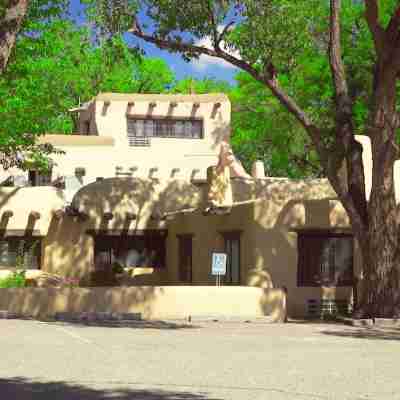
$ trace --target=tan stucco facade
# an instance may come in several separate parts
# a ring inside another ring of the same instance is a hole
[[[351,232],[346,213],[326,179],[296,181],[282,178],[230,178],[229,195],[233,204],[229,212],[223,215],[204,214],[210,182],[206,180],[208,167],[217,164],[221,141],[230,139],[230,102],[224,95],[206,95],[184,96],[100,94],[81,113],[79,120],[83,127],[90,127],[89,133],[69,136],[49,135],[41,138],[41,142],[50,142],[65,151],[65,155],[56,156],[53,177],[75,177],[77,167],[85,170],[84,176],[77,177],[74,186],[63,189],[52,187],[0,187],[0,231],[3,236],[22,235],[26,232],[41,239],[41,269],[45,272],[86,280],[95,269],[95,249],[96,235],[101,234],[128,240],[137,233],[144,234],[148,231],[163,231],[166,236],[166,255],[164,268],[153,268],[134,277],[128,284],[134,286],[164,287],[167,294],[172,287],[183,286],[180,296],[187,297],[192,308],[209,295],[207,287],[215,286],[215,277],[211,275],[211,263],[212,251],[224,251],[223,235],[234,231],[240,238],[240,277],[237,286],[258,288],[262,291],[287,287],[287,309],[290,316],[305,316],[309,299],[351,299],[353,287],[297,287],[298,257],[297,243],[298,232],[302,230],[340,231]],[[188,118],[194,114],[204,122],[204,134],[202,139],[152,138],[149,147],[130,147],[127,140],[127,113],[133,116],[171,116]],[[192,274],[190,282],[182,282],[179,273],[179,238],[189,234],[192,238]],[[372,163],[368,138],[357,137],[364,147],[363,159],[366,170],[367,194],[370,189],[370,171]],[[121,293],[105,291],[92,296],[110,296],[117,310],[118,297],[134,292],[134,288],[125,287]],[[81,302],[91,308],[102,302],[83,291],[78,294],[86,299]],[[233,286],[225,304],[234,304],[239,313],[240,304]],[[354,259],[354,275],[359,278],[361,273],[356,245]],[[272,312],[270,306],[275,300],[266,296],[264,300],[264,314]],[[64,303],[71,292],[60,292],[56,302]],[[34,291],[25,298],[37,299],[47,295]],[[153,310],[150,316],[168,315],[168,307],[160,314]],[[56,306],[53,299],[53,310],[68,310],[67,306]],[[117,166],[121,172],[132,172],[131,176],[115,174]],[[76,214],[66,213],[66,207],[72,208]],[[138,308],[121,306],[124,311]],[[40,217],[32,218],[32,212],[39,213]],[[0,305],[6,301],[0,295]],[[255,316],[263,312],[254,309]]]
[[[82,182],[89,183],[99,177],[109,177],[116,176],[116,167],[123,173],[129,173],[133,169],[135,177],[168,179],[178,175],[185,179],[205,179],[207,167],[216,163],[221,141],[230,136],[230,119],[231,109],[229,100],[224,94],[196,95],[123,95],[108,93],[99,94],[88,106],[88,110],[80,113],[79,124],[82,130],[79,135],[64,137],[60,135],[47,135],[40,138],[40,142],[44,143],[48,142],[65,151],[66,155],[55,156],[54,176],[74,175],[76,168],[82,167],[87,171]],[[129,146],[127,132],[127,122],[129,118],[168,118],[195,119],[203,121],[203,137],[199,139],[190,139],[151,137],[151,146]],[[89,136],[84,130],[84,124],[90,122]]]
[[[145,319],[189,319],[189,317],[235,317],[250,318],[270,316],[272,322],[283,322],[286,314],[284,293],[278,289],[264,289],[253,287],[221,287],[209,286],[185,287],[163,286],[137,286],[118,288],[66,288],[62,289],[46,288],[0,289],[0,309],[19,315],[46,318],[62,312],[73,313],[89,312],[130,313],[138,314]]]

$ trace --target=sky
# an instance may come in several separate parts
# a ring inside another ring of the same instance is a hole
[[[192,61],[188,63],[183,60],[178,54],[172,54],[167,51],[159,49],[154,45],[140,41],[132,36],[134,35],[126,34],[127,42],[134,45],[138,44],[144,49],[146,56],[160,58],[164,60],[175,74],[177,80],[187,77],[193,77],[197,79],[210,78],[214,78],[218,80],[223,80],[227,81],[231,84],[235,84],[234,77],[238,71],[237,69],[222,60],[206,56],[202,56],[197,60]],[[84,23],[85,19],[82,6],[79,0],[71,0],[70,11],[74,18],[80,23]]]

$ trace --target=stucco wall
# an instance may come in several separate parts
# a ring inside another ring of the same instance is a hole
[[[112,177],[116,175],[116,167],[122,167],[122,172],[129,172],[129,168],[137,168],[134,174],[145,179],[152,175],[152,168],[159,168],[155,175],[162,179],[171,178],[174,169],[179,168],[179,174],[186,179],[190,179],[194,173],[196,178],[205,178],[207,166],[217,163],[217,157],[221,140],[230,136],[230,120],[231,106],[228,98],[224,94],[187,96],[173,95],[122,95],[105,93],[96,97],[87,111],[82,113],[80,125],[87,119],[91,120],[91,133],[103,138],[111,138],[115,141],[113,146],[100,146],[101,140],[97,143],[85,144],[80,137],[75,135],[76,144],[70,143],[74,138],[64,144],[52,134],[41,138],[40,142],[54,143],[59,148],[65,151],[67,155],[55,155],[54,159],[57,165],[54,169],[54,176],[61,175],[74,175],[75,168],[82,167],[86,169],[86,174],[82,181],[86,184],[95,181],[96,177]],[[140,116],[198,118],[203,120],[204,130],[204,137],[200,139],[168,138],[151,138],[151,145],[142,147],[138,146],[129,146],[127,136],[127,113],[129,101],[134,101],[135,105],[131,108],[129,115],[133,117]],[[157,104],[153,109],[148,105],[153,102]],[[171,108],[171,102],[176,102],[178,106]],[[192,106],[195,102],[199,105],[196,109]],[[215,103],[220,103],[220,107],[215,108]],[[197,169],[201,170],[195,173]]]
[[[53,316],[57,312],[99,312],[140,313],[146,319],[186,318],[190,316],[257,317],[268,315],[275,321],[283,321],[285,316],[285,294],[280,290],[264,290],[259,288],[243,287],[176,287],[139,286],[126,288],[67,288],[63,289],[49,288],[0,289],[0,309],[21,315],[39,317]]]
[[[106,180],[86,186],[75,196],[74,204],[80,211],[89,215],[87,220],[65,215],[60,218],[53,217],[52,210],[62,207],[63,201],[62,193],[55,188],[2,188],[0,214],[11,208],[16,216],[9,220],[6,230],[12,226],[16,229],[25,229],[30,210],[41,211],[42,215],[37,227],[44,236],[42,254],[42,267],[44,271],[68,276],[85,277],[94,269],[94,238],[87,231],[129,229],[167,229],[167,268],[157,269],[152,274],[135,277],[134,285],[180,285],[178,267],[178,234],[193,234],[193,285],[215,285],[215,279],[211,274],[211,251],[223,250],[222,232],[241,231],[240,252],[241,260],[240,285],[267,288],[285,286],[289,289],[288,306],[290,315],[304,315],[307,299],[333,296],[335,290],[339,298],[349,298],[351,288],[297,288],[297,235],[294,229],[305,228],[328,228],[336,227],[349,228],[349,221],[343,208],[335,198],[332,189],[326,180],[297,181],[280,179],[267,179],[258,181],[232,180],[234,199],[246,202],[234,206],[230,214],[219,216],[214,215],[204,216],[200,210],[207,185],[196,187],[184,181],[174,180],[162,181],[123,178]],[[156,210],[166,213],[188,207],[200,207],[199,211],[176,215],[170,220],[155,220],[149,217]],[[101,216],[108,211],[113,212],[114,218],[107,223]],[[138,214],[135,220],[127,222],[126,215],[129,211]],[[359,275],[359,266],[356,262],[355,271]]]
[[[260,181],[232,180],[235,200],[245,201],[254,198],[259,200],[234,206],[230,214],[223,216],[204,216],[199,212],[179,216],[169,224],[169,246],[168,271],[170,283],[179,283],[178,266],[178,234],[193,234],[193,285],[202,284],[211,285],[215,284],[215,278],[211,274],[211,251],[223,250],[223,239],[219,232],[241,231],[240,240],[241,273],[240,285],[267,288],[287,286],[288,292],[288,306],[289,316],[304,316],[306,312],[307,299],[350,299],[352,288],[331,288],[297,287],[297,234],[295,230],[316,228],[328,230],[334,228],[349,230],[349,221],[346,212],[335,198],[334,193],[327,180],[296,181],[285,179],[267,179]],[[360,273],[356,250],[354,268],[356,275]]]
[[[235,231],[241,231],[240,238],[241,276],[241,285],[245,285],[246,279],[247,271],[254,263],[252,247],[253,240],[252,221],[252,205],[241,205],[233,208],[230,214],[223,216],[210,215],[204,216],[199,212],[191,214],[178,216],[169,226],[170,245],[169,250],[169,277],[173,283],[179,283],[178,265],[179,261],[178,256],[178,234],[193,234],[193,285],[214,285],[216,277],[211,275],[211,259],[213,251],[224,251],[224,242],[221,233]]]
[[[258,200],[254,205],[254,225],[253,232],[254,238],[253,247],[256,262],[253,270],[249,271],[248,278],[246,284],[264,287],[278,287],[285,286],[288,290],[288,311],[291,316],[305,316],[307,300],[326,298],[349,299],[351,295],[351,288],[335,288],[297,287],[297,270],[298,258],[296,230],[316,228],[328,230],[336,228],[350,230],[348,216],[340,203],[332,197],[332,189],[326,180],[318,180],[297,182],[289,181],[272,184],[268,187],[265,200]],[[355,274],[359,273],[355,264]]]

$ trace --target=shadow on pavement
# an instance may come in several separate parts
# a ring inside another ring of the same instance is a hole
[[[363,339],[384,340],[400,340],[400,328],[393,328],[383,327],[379,328],[369,327],[362,327],[358,328],[351,328],[343,330],[321,331],[320,333],[327,335],[340,337],[357,338]]]
[[[8,379],[0,379],[0,387],[1,399],[8,400],[105,400],[129,400],[133,399],[150,400],[218,400],[220,399],[208,397],[206,394],[198,393],[165,391],[163,390],[136,390],[119,386],[112,389],[98,389],[76,384],[70,384],[62,381],[56,382],[33,381],[22,377],[16,377]]]
[[[106,327],[117,328],[147,329],[170,330],[187,329],[200,328],[200,326],[190,324],[167,321],[148,320],[140,321],[83,321],[43,321],[49,324],[54,324],[66,326],[67,325],[71,325],[75,327],[101,327],[108,328]]]

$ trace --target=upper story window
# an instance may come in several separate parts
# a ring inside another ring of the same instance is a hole
[[[199,119],[158,118],[128,118],[127,122],[128,132],[128,137],[130,145],[135,145],[135,141],[141,142],[137,139],[145,139],[153,137],[169,138],[199,139],[203,138],[203,120]]]
[[[43,172],[35,170],[30,170],[29,173],[28,177],[30,186],[51,186],[52,173],[51,170],[47,172]]]

